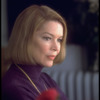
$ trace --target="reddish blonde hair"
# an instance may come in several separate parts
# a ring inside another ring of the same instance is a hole
[[[65,49],[66,44],[67,28],[66,23],[63,17],[54,10],[51,8],[47,6],[41,5],[42,6],[35,5],[33,5],[27,8],[19,14],[19,15],[16,20],[12,31],[11,36],[8,42],[8,44],[5,50],[5,62],[8,63],[25,64],[34,64],[34,61],[29,53],[28,48],[28,44],[30,43],[30,39],[31,40],[34,33],[34,31],[35,33],[40,26],[41,28],[41,25],[47,21],[53,20],[51,21],[57,21],[62,24],[63,28],[63,40],[61,45],[61,49],[60,52],[54,61],[54,65],[55,64],[62,62],[64,59],[66,54],[64,53],[66,53]]]

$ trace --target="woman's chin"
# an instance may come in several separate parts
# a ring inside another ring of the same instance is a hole
[[[43,66],[47,67],[52,67],[53,66],[53,62],[49,63],[48,63]]]

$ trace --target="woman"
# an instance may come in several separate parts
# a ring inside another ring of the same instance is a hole
[[[9,64],[10,66],[9,70],[6,73],[3,78],[2,85],[2,96],[3,100],[36,100],[37,97],[44,91],[49,89],[50,88],[54,88],[59,92],[61,100],[67,100],[65,96],[53,79],[49,78],[51,77],[45,73],[41,72],[42,68],[45,67],[51,67],[55,64],[57,64],[63,61],[65,57],[65,50],[66,40],[67,30],[65,21],[57,12],[46,6],[44,6],[32,5],[21,12],[21,13],[16,20],[13,28],[11,36],[9,40],[8,45],[5,50],[5,63]]]

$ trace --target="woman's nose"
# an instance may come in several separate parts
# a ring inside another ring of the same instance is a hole
[[[53,51],[59,51],[60,49],[60,45],[57,41],[53,41],[52,44],[51,48],[52,48]]]

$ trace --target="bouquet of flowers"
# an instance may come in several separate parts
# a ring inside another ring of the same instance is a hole
[[[52,88],[50,89],[48,89],[48,90],[41,93],[41,96],[40,94],[36,100],[60,100],[60,98],[59,93],[55,90],[57,89]]]

